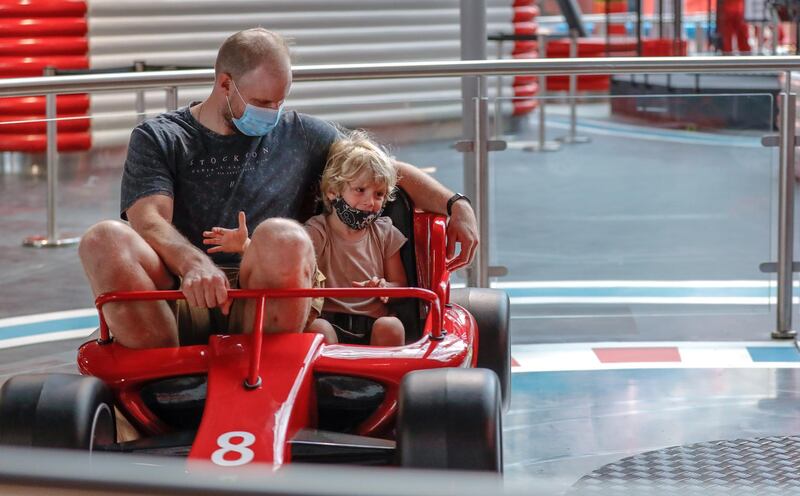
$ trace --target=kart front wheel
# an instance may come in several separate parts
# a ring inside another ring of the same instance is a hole
[[[116,427],[112,395],[106,385],[98,378],[69,374],[30,374],[11,377],[0,389],[0,445],[78,449],[91,451],[96,447],[110,445],[116,441]]]
[[[501,393],[497,376],[487,369],[445,368],[410,372],[403,379],[400,389],[397,426],[397,447],[400,466],[404,467],[485,471],[502,473]]]
[[[510,332],[509,327],[510,305],[508,295],[502,290],[478,288],[459,288],[450,290],[450,302],[463,307],[474,317],[478,328],[478,348],[477,367],[493,370],[497,375],[500,382],[503,398],[503,407],[505,411],[508,407],[510,399],[511,367],[510,362]]]

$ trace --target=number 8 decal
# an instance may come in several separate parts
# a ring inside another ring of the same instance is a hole
[[[211,457],[211,461],[220,466],[237,466],[246,464],[252,461],[254,457],[254,453],[249,447],[255,443],[255,437],[252,433],[245,431],[231,431],[218,436],[217,443],[220,448],[213,452]],[[238,454],[238,458],[233,460],[226,459],[225,455],[231,452]],[[235,438],[241,438],[241,441],[235,444],[230,441]]]

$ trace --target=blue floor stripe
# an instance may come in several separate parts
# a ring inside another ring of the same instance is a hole
[[[748,347],[747,349],[753,362],[800,362],[800,352],[794,347]]]
[[[681,287],[668,288],[648,287],[609,287],[587,288],[583,287],[565,288],[553,288],[543,287],[541,288],[504,288],[509,297],[766,297],[770,296],[770,288],[765,287],[759,288],[733,288],[717,287],[703,288]]]
[[[614,131],[644,136],[651,136],[664,138],[668,139],[673,138],[689,141],[694,141],[699,144],[744,145],[751,147],[761,147],[759,138],[751,136],[738,136],[718,135],[707,133],[636,127],[623,125],[609,122],[602,122],[590,119],[578,119],[577,126],[589,132],[593,129],[608,131]],[[556,122],[567,123],[569,119],[557,116],[547,118]]]
[[[5,339],[43,334],[81,329],[90,328],[99,326],[99,320],[97,315],[91,315],[82,317],[64,318],[27,324],[14,325],[5,327],[0,327],[0,339]]]
[[[774,288],[764,287],[724,287],[721,282],[721,287],[565,287],[504,288],[508,295],[513,298],[526,297],[615,297],[619,298],[632,297],[715,297],[719,298],[730,297],[747,297],[766,298],[774,294]],[[0,327],[0,339],[4,339],[95,327],[99,325],[98,318],[95,314],[81,317],[60,318],[48,321]]]

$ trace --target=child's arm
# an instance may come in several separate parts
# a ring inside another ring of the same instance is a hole
[[[407,279],[400,255],[399,251],[384,261],[385,271],[385,278],[374,276],[369,280],[357,282],[356,280],[352,282],[353,286],[358,287],[407,287]],[[381,297],[382,303],[388,303],[389,297]]]
[[[243,254],[250,243],[246,221],[245,212],[239,211],[238,220],[239,225],[237,229],[230,229],[219,227],[214,227],[209,231],[203,231],[203,244],[210,245],[218,245],[206,250],[210,253],[224,252],[229,253],[238,253]]]

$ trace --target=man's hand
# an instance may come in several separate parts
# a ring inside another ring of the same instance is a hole
[[[186,272],[182,279],[181,290],[184,294],[188,303],[193,306],[209,308],[220,307],[224,315],[228,314],[232,301],[228,299],[227,292],[230,286],[225,273],[209,260],[197,266],[193,267]]]
[[[227,253],[238,253],[243,254],[250,241],[246,221],[245,213],[240,211],[238,217],[238,229],[230,229],[219,227],[214,227],[209,231],[203,231],[203,244],[208,245],[217,245],[207,250],[208,253],[226,252]]]
[[[371,279],[363,281],[353,281],[352,283],[353,287],[380,288],[383,287],[388,287],[385,279],[374,276]],[[381,302],[385,304],[388,303],[389,297],[380,297]]]
[[[452,207],[452,213],[447,225],[447,243],[446,252],[447,268],[450,272],[454,272],[459,269],[470,264],[474,257],[479,242],[477,221],[473,209],[467,201],[456,201]],[[460,252],[455,256],[456,243],[460,244]]]

